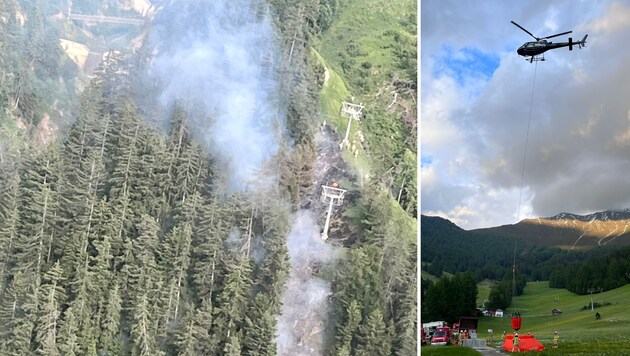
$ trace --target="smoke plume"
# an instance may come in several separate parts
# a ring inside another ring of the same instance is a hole
[[[197,139],[204,143],[217,160],[222,173],[230,190],[242,190],[260,169],[262,164],[276,152],[284,125],[284,111],[279,99],[277,73],[278,44],[265,4],[257,0],[190,0],[171,2],[159,10],[153,22],[155,30],[149,36],[156,53],[149,73],[158,80],[163,89],[160,100],[167,108],[176,103],[184,105],[187,110],[202,111],[202,115],[192,115],[187,124]]]
[[[232,191],[247,189],[248,182],[255,180],[264,163],[276,153],[284,130],[285,109],[279,88],[279,45],[264,2],[257,0],[190,0],[173,2],[159,8],[153,23],[155,30],[150,34],[151,48],[156,48],[149,72],[162,89],[160,101],[168,109],[175,104],[182,105],[190,114],[187,125],[198,140],[204,142],[217,161],[227,183],[228,189]],[[309,211],[300,211],[294,215],[292,229],[287,241],[291,264],[290,276],[282,298],[282,310],[278,320],[277,343],[279,355],[322,355],[325,348],[330,308],[331,283],[315,276],[317,269],[333,260],[336,254],[335,249],[321,240],[317,223]],[[261,253],[252,255],[255,260],[263,259],[265,251],[256,249]],[[233,231],[228,242],[238,239],[238,231]]]
[[[336,258],[335,247],[327,244],[321,239],[318,226],[310,211],[303,210],[294,214],[292,229],[287,241],[291,263],[291,269],[287,287],[282,297],[282,311],[278,321],[278,334],[277,343],[279,355],[322,355],[325,347],[325,331],[331,310],[329,297],[332,293],[330,282],[324,280],[313,275],[315,269],[332,261]]]

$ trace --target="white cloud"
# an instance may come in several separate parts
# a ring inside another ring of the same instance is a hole
[[[590,30],[599,33],[615,32],[619,31],[628,30],[630,27],[630,8],[627,3],[614,2],[608,5],[606,15],[584,25],[579,27],[579,29],[586,31]]]
[[[549,30],[550,32],[554,32],[558,31],[557,19],[558,15],[558,9],[553,6],[551,6],[547,12],[547,17],[544,24],[545,25],[545,29]],[[545,36],[552,35],[556,33],[551,33],[543,36]]]
[[[422,119],[421,123],[422,139],[422,145],[441,149],[448,145],[461,139],[461,136],[456,125],[451,120],[454,111],[463,108],[455,81],[449,77],[442,77],[431,82],[430,87],[422,91],[428,95],[423,101],[422,106]]]
[[[469,218],[474,217],[477,213],[469,208],[464,206],[456,206],[454,209],[448,212],[438,211],[429,211],[426,213],[427,215],[438,216],[449,220],[455,224],[461,227],[467,225],[469,221]]]

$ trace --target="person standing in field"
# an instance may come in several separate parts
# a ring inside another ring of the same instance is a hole
[[[515,333],[513,340],[513,343],[512,352],[515,352],[515,350],[518,350],[519,353],[521,351],[520,348],[519,344],[520,342],[518,335],[518,333]]]
[[[553,343],[552,348],[558,348],[558,344],[559,336],[557,331],[556,330],[553,338]]]

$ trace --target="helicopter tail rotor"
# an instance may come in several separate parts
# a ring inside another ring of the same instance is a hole
[[[586,43],[586,39],[588,35],[589,34],[586,34],[581,41],[579,41],[578,45],[580,49],[583,47],[585,47]]]

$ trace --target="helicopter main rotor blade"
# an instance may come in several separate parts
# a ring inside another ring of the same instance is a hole
[[[552,38],[554,37],[563,35],[572,33],[572,31],[569,31],[565,32],[557,34],[551,36],[543,37],[543,39],[547,39]]]
[[[518,27],[527,33],[531,36],[538,41],[541,39],[535,36],[530,32],[515,22],[513,21],[511,21],[514,25]]]

